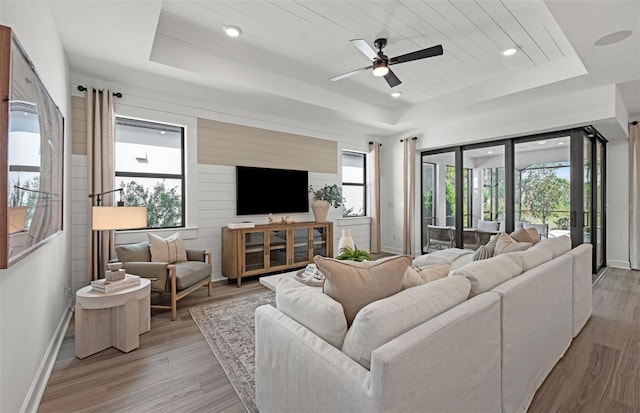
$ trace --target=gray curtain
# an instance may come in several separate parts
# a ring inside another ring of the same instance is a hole
[[[370,142],[369,160],[370,182],[371,209],[370,214],[371,219],[370,238],[370,251],[373,253],[379,253],[381,246],[380,219],[380,170],[381,144],[376,142]]]
[[[414,227],[415,219],[414,215],[415,209],[415,170],[416,142],[417,138],[408,138],[403,140],[404,148],[404,168],[403,172],[404,208],[403,254],[415,255],[414,246],[415,232]]]
[[[629,192],[629,202],[630,208],[629,225],[630,267],[636,270],[640,269],[640,124],[636,121],[629,125],[629,154],[630,152],[629,165],[630,174],[629,181],[630,185]]]
[[[86,94],[87,141],[89,194],[95,194],[115,189],[114,152],[115,138],[114,134],[115,122],[112,91],[108,90],[100,91],[94,88],[88,87]],[[104,274],[104,268],[110,257],[115,256],[114,236],[113,231],[90,231],[90,243],[89,253],[90,273],[93,279],[102,278]],[[114,206],[114,194],[107,194],[102,197],[102,206]],[[95,203],[95,198],[88,198],[89,206],[89,212]],[[93,217],[89,216],[89,226]]]

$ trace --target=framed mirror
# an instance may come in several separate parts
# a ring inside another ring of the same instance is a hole
[[[0,268],[6,268],[42,245],[63,230],[63,168],[64,156],[63,143],[64,120],[60,111],[39,78],[33,64],[9,27],[0,26],[0,118],[0,186],[5,186],[6,191],[0,193]]]

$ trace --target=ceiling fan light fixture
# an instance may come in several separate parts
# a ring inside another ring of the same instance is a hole
[[[231,25],[223,26],[223,30],[226,35],[233,38],[238,37],[242,34],[242,30],[239,27]]]
[[[502,51],[501,54],[504,56],[511,56],[517,53],[517,48],[512,48],[514,47],[510,48],[509,48]]]
[[[388,62],[380,61],[376,61],[373,65],[373,75],[377,77],[380,77],[385,76],[389,73],[389,69],[387,63]]]

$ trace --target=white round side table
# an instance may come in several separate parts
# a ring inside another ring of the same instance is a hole
[[[126,353],[139,347],[139,335],[150,330],[150,280],[141,277],[139,285],[109,293],[103,293],[92,290],[90,285],[76,291],[75,322],[75,342],[76,356],[81,359],[110,347],[115,347]]]

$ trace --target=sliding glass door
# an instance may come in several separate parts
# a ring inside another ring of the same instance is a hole
[[[436,249],[446,248],[455,245],[456,207],[456,156],[454,151],[447,151],[439,152],[424,153],[421,158],[421,229],[422,253],[430,252]]]

